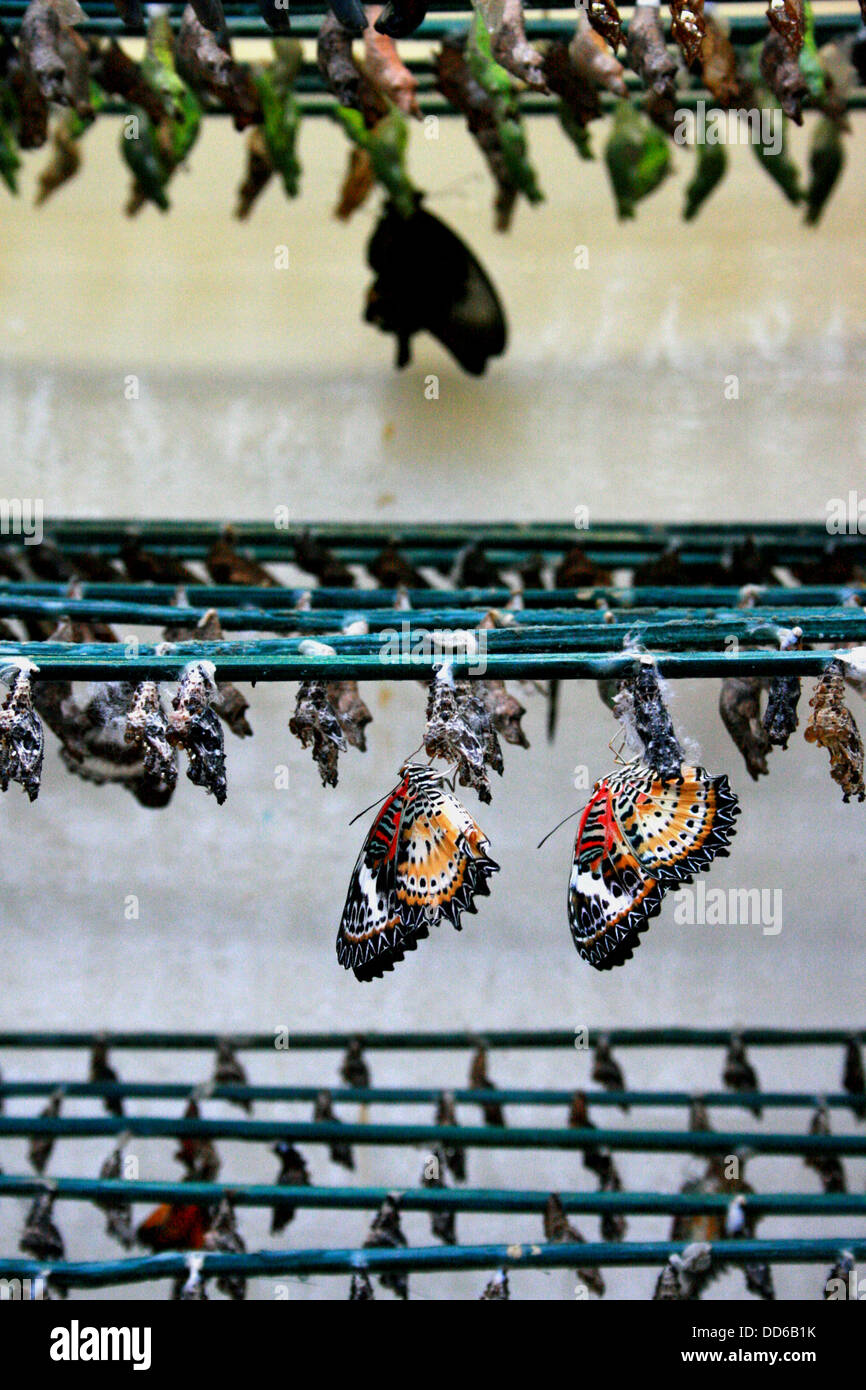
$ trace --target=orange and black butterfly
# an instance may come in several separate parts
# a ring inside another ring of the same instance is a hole
[[[490,843],[470,814],[453,794],[445,778],[425,764],[407,763],[400,770],[401,780],[382,805],[363,845],[351,881],[336,942],[338,961],[361,981],[384,976],[444,918],[460,931],[462,911],[475,913],[474,897],[489,895],[488,877],[500,867],[486,854]]]
[[[664,780],[638,758],[597,782],[578,825],[568,896],[569,925],[578,953],[597,969],[608,969],[629,960],[651,918],[659,913],[665,892],[672,886],[691,883],[693,874],[708,868],[716,856],[726,856],[740,807],[725,775],[711,776],[701,767],[682,766],[678,777]]]

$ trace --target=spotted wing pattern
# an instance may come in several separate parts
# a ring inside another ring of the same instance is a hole
[[[665,892],[673,885],[691,882],[694,873],[708,868],[716,855],[726,855],[739,807],[725,776],[711,777],[703,768],[682,766],[680,777],[666,782],[637,759],[597,783],[578,827],[568,898],[569,923],[576,948],[581,956],[598,969],[613,968],[629,959],[652,918],[659,913]]]
[[[498,867],[487,854],[488,840],[468,812],[444,785],[441,777],[425,765],[409,764],[400,771],[402,779],[381,808],[365,842],[353,873],[337,939],[337,954],[341,964],[363,981],[382,976],[429,934],[429,928],[446,918],[459,931],[462,911],[475,913],[474,897],[489,895],[488,878]]]

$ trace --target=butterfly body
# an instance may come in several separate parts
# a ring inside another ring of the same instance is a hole
[[[629,960],[651,918],[659,913],[664,895],[671,886],[692,882],[693,874],[709,867],[715,855],[726,855],[739,807],[725,776],[712,777],[702,768],[682,765],[679,777],[667,780],[636,759],[596,783],[578,826],[568,897],[569,924],[578,954],[598,969],[609,969]]]
[[[401,770],[401,780],[382,805],[360,853],[349,889],[337,939],[337,954],[341,964],[363,981],[380,977],[429,934],[429,928],[445,919],[460,931],[462,911],[475,912],[474,897],[488,895],[487,879],[498,867],[487,854],[488,841],[469,813],[445,786],[442,777],[425,765],[408,763]]]

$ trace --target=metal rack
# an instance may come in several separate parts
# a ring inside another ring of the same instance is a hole
[[[278,1138],[313,1146],[337,1142],[386,1148],[403,1146],[522,1147],[538,1152],[563,1147],[577,1155],[596,1148],[690,1154],[866,1155],[866,1135],[786,1133],[754,1125],[747,1131],[656,1130],[633,1118],[620,1129],[356,1123],[310,1124],[279,1117],[270,1120],[180,1119],[169,1115],[73,1118],[0,1115],[0,1139],[49,1134],[59,1138],[128,1134],[142,1138],[200,1136],[262,1142]],[[223,1182],[112,1180],[5,1173],[0,1178],[0,1198],[35,1197],[48,1191],[60,1202],[182,1203],[210,1207],[227,1195],[238,1209],[290,1203],[299,1208],[350,1212],[375,1211],[390,1194],[405,1212],[513,1215],[544,1213],[548,1191],[470,1187],[402,1188],[348,1184],[295,1186]],[[504,1238],[501,1243],[379,1250],[360,1247],[262,1250],[240,1254],[200,1253],[204,1277],[228,1273],[263,1276],[550,1268],[657,1267],[686,1248],[684,1241],[634,1240],[515,1244]],[[861,1193],[747,1192],[742,1201],[751,1217],[856,1218],[842,1236],[713,1240],[712,1259],[720,1264],[832,1264],[842,1250],[866,1259],[866,1226],[856,1229],[866,1215],[866,1197]],[[576,1057],[574,1031],[462,1033],[292,1034],[288,1058],[293,1051],[325,1055],[356,1044],[365,1056],[422,1051],[459,1055],[482,1044],[492,1053],[549,1052],[561,1076],[564,1059]],[[282,1104],[309,1102],[322,1087],[121,1082],[101,1083],[25,1077],[0,1082],[0,1105],[60,1091],[65,1099],[181,1100],[195,1095],[203,1105],[226,1099]],[[116,1052],[194,1054],[228,1040],[237,1052],[274,1053],[274,1035],[254,1034],[222,1039],[211,1033],[92,1033],[2,1032],[0,1053],[27,1061],[36,1049],[64,1055],[81,1052],[98,1042]],[[175,1278],[188,1272],[188,1254],[180,1251],[110,1260],[42,1262],[8,1256],[0,1258],[0,1279],[48,1279],[59,1288],[93,1288]],[[731,1197],[711,1192],[580,1191],[578,1180],[560,1195],[566,1214],[650,1216],[724,1216]],[[677,1048],[686,1077],[696,1050],[723,1046],[731,1035],[716,1029],[614,1029],[603,1036],[616,1050]],[[703,1091],[699,1097],[707,1108],[829,1106],[861,1112],[864,1096],[850,1093],[759,1092]],[[460,1109],[488,1104],[567,1107],[575,1091],[506,1086],[488,1091],[450,1086],[449,1068],[443,1065],[443,1085]],[[751,1028],[736,1035],[750,1048],[834,1048],[866,1040],[866,1030]],[[335,1104],[428,1105],[442,1092],[429,1087],[369,1087],[331,1087]],[[696,1099],[690,1092],[589,1089],[583,1092],[589,1108],[681,1106]],[[588,1049],[597,1045],[599,1034],[586,1038]]]
[[[423,114],[456,115],[452,107],[436,90],[432,63],[424,47],[465,24],[472,7],[471,0],[433,0],[427,18],[409,42],[404,61],[419,81],[419,104]],[[566,37],[574,33],[574,4],[567,0],[555,0],[543,8],[527,7],[526,31],[530,41]],[[856,5],[817,0],[815,7],[815,32],[818,45],[850,34],[863,24]],[[727,0],[718,7],[730,24],[732,40],[736,47],[748,47],[764,39],[768,30],[763,11],[747,13],[750,0]],[[229,35],[236,40],[269,39],[271,32],[260,14],[256,0],[225,0],[224,7]],[[299,108],[306,115],[330,115],[335,102],[324,86],[313,56],[308,55],[296,82]],[[79,26],[80,33],[125,39],[137,37],[124,27],[111,0],[85,0],[86,21]],[[294,0],[291,7],[292,36],[304,40],[316,37],[325,9],[323,4]],[[29,0],[0,0],[0,22],[14,35],[17,31]],[[521,110],[527,114],[551,114],[557,110],[556,98],[526,91],[521,97]],[[678,100],[684,106],[712,100],[697,78],[688,77]],[[848,105],[855,110],[866,106],[866,88],[858,84],[850,93]],[[627,72],[625,80],[635,100],[642,100],[642,85],[635,75]],[[102,109],[107,113],[118,113],[127,109],[122,103],[110,102]],[[173,23],[179,24],[183,4],[170,6]],[[668,32],[671,18],[664,8],[659,17]],[[601,94],[602,106],[613,106],[612,96]],[[215,114],[223,114],[223,109],[216,101],[208,108]],[[633,7],[623,6],[620,13],[627,20]],[[554,17],[562,12],[567,18]]]
[[[831,536],[820,525],[597,525],[583,531],[559,524],[402,526],[298,525],[282,530],[262,524],[130,522],[46,521],[42,548],[27,546],[10,533],[0,537],[0,555],[21,568],[20,576],[0,580],[0,618],[28,623],[70,620],[147,628],[192,627],[214,608],[226,640],[139,643],[0,641],[0,664],[24,658],[34,663],[36,679],[175,679],[190,661],[210,660],[227,680],[416,679],[433,671],[444,657],[434,649],[405,660],[383,646],[396,630],[405,646],[427,633],[475,634],[493,611],[495,625],[483,631],[486,673],[492,677],[597,679],[628,674],[647,650],[666,677],[783,673],[813,676],[866,639],[862,569],[866,559],[866,537],[856,534]],[[207,556],[226,534],[242,560],[290,569],[271,586],[207,583]],[[156,583],[129,578],[120,556],[132,542],[159,564],[199,565],[202,582]],[[347,569],[345,588],[304,583],[297,556],[311,543]],[[425,572],[426,588],[379,587],[369,572],[385,549],[416,573]],[[555,567],[573,553],[619,582],[555,588]],[[452,582],[468,547],[502,582],[482,588]],[[671,556],[683,570],[683,584],[640,583],[642,568]],[[791,568],[823,566],[850,574],[850,583],[799,584]],[[454,672],[472,674],[475,658],[455,649]],[[35,579],[44,555],[64,579]],[[781,636],[798,627],[804,650],[780,646]],[[533,587],[522,589],[519,572],[534,567]],[[730,576],[731,583],[700,583],[700,574]],[[97,565],[104,579],[87,580]],[[747,582],[758,571],[763,582]]]

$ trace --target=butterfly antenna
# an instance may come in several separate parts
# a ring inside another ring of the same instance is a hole
[[[357,813],[349,822],[349,826],[354,825],[355,822],[375,807],[379,805],[387,798],[390,793],[390,790],[367,807]]]
[[[538,844],[535,848],[541,848],[552,835],[565,824],[579,814],[583,808],[579,808],[568,815],[549,831]]]

